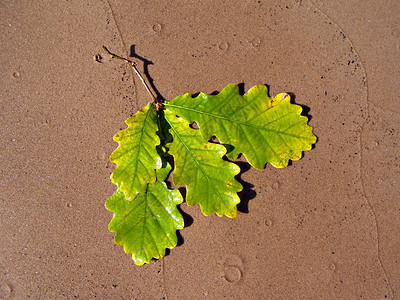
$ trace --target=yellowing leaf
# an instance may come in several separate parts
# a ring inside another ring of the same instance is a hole
[[[156,181],[155,169],[160,169],[162,165],[161,159],[155,147],[160,144],[160,139],[156,133],[158,129],[157,120],[157,115],[153,104],[149,103],[144,108],[134,115],[126,120],[127,128],[121,131],[114,136],[114,140],[119,143],[119,147],[111,154],[110,161],[117,165],[111,176],[112,182],[118,186],[119,191],[124,193],[126,199],[131,200],[135,198],[138,193],[145,193],[148,183],[152,183]]]
[[[206,142],[201,136],[200,131],[190,128],[188,123],[167,110],[165,110],[165,117],[170,126],[170,130],[173,139],[169,145],[169,153],[174,156],[175,168],[173,175],[173,183],[178,186],[185,184],[187,189],[186,199],[187,205],[194,205],[198,202],[204,215],[208,215],[215,211],[220,216],[225,215],[229,217],[235,217],[237,211],[236,206],[240,201],[237,194],[242,188],[241,184],[233,177],[240,172],[240,168],[236,164],[225,161],[222,158],[226,152],[225,148],[221,145]]]
[[[179,96],[164,105],[170,112],[181,117],[190,123],[195,122],[199,125],[200,130],[205,140],[209,140],[214,135],[224,144],[233,146],[233,150],[227,155],[234,160],[242,152],[250,164],[258,169],[262,169],[267,162],[278,168],[286,167],[289,160],[300,160],[303,151],[311,149],[312,144],[316,142],[316,137],[312,132],[312,128],[307,124],[308,120],[306,116],[301,116],[302,107],[290,103],[290,95],[283,93],[278,95],[273,98],[269,97],[267,88],[263,85],[254,86],[243,96],[239,94],[238,86],[234,84],[229,84],[218,95],[208,95],[201,92],[195,99],[189,94]]]
[[[114,214],[109,224],[109,230],[115,233],[115,243],[124,246],[125,252],[130,254],[138,266],[164,256],[166,247],[171,249],[177,245],[176,231],[183,228],[184,220],[177,206],[184,201],[178,189],[170,190],[164,182],[172,169],[166,158],[171,154],[174,158],[173,183],[178,186],[186,184],[186,201],[188,205],[199,204],[204,215],[215,213],[220,216],[236,217],[237,205],[240,201],[237,193],[242,190],[242,185],[234,178],[241,170],[236,164],[224,160],[224,154],[233,160],[242,152],[252,166],[262,170],[267,162],[279,168],[287,166],[289,160],[301,159],[302,151],[309,150],[316,139],[306,117],[301,115],[302,107],[290,103],[290,96],[284,92],[272,98],[268,96],[268,89],[263,85],[256,85],[244,95],[240,95],[236,84],[229,84],[217,95],[200,94],[194,98],[189,94],[182,95],[168,102],[162,102],[155,99],[136,114],[126,120],[128,127],[114,136],[114,140],[120,145],[112,154],[110,160],[117,165],[111,176],[111,181],[118,186],[117,192],[106,200],[106,208]],[[115,58],[123,60],[132,66],[149,92],[149,88],[136,68],[134,62],[114,54],[104,47],[105,51]],[[218,137],[220,144],[207,142],[214,136]],[[190,127],[192,122],[198,123],[199,131]]]
[[[184,220],[177,207],[183,200],[181,194],[177,189],[173,190],[169,190],[164,182],[158,181],[148,184],[146,194],[140,194],[132,201],[126,200],[123,193],[118,189],[106,202],[106,208],[115,214],[109,224],[109,230],[116,233],[114,239],[116,244],[123,245],[126,253],[132,254],[132,258],[138,266],[145,263],[149,263],[152,258],[158,259],[165,255],[165,248],[174,248],[177,243],[177,239],[176,230],[184,228]]]

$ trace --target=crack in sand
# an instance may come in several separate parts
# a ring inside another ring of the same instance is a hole
[[[359,167],[358,172],[360,180],[361,185],[362,195],[373,217],[373,221],[375,228],[376,254],[379,266],[382,270],[383,275],[385,279],[391,298],[394,298],[394,291],[391,284],[385,268],[382,263],[380,252],[380,237],[378,224],[376,215],[372,207],[370,200],[365,191],[363,158],[363,135],[365,126],[369,120],[370,116],[370,103],[376,105],[369,99],[368,80],[367,73],[362,60],[352,41],[347,33],[335,21],[320,9],[318,7],[312,0],[308,0],[314,8],[337,27],[340,31],[344,33],[346,39],[352,48],[354,52],[358,58],[363,72],[363,80],[365,88],[366,94],[365,99],[366,111],[366,115],[360,127],[359,140],[358,146],[359,148]]]
[[[118,34],[120,38],[125,54],[126,58],[129,58],[130,54],[127,49],[126,44],[122,35],[120,28],[117,23],[114,11],[112,8],[110,1],[111,0],[105,0],[106,5],[107,5],[110,12],[111,18],[112,19],[115,26]],[[134,96],[136,100],[136,101],[135,107],[137,111],[137,105],[138,101],[137,96],[137,88],[135,82],[135,76],[134,72],[132,68],[129,68],[129,69],[131,73],[132,81],[134,89]]]
[[[163,287],[165,296],[165,300],[168,300],[168,295],[166,286],[165,273],[165,257],[163,257],[161,258],[162,262],[162,265],[161,263],[162,269],[162,275]]]
[[[129,57],[129,54],[127,50],[126,44],[123,37],[119,26],[116,20],[115,14],[113,10],[111,5],[110,0],[105,0],[106,3],[110,11],[110,14],[119,36],[125,53],[126,53],[126,57]],[[168,300],[168,296],[167,292],[165,276],[165,269],[164,256],[163,258],[162,256],[161,261],[162,285],[163,286],[164,294],[164,300]],[[131,73],[134,90],[134,94],[135,94],[136,103],[138,103],[137,95],[137,91],[135,81],[135,76],[134,72],[131,67],[130,69],[129,67]]]

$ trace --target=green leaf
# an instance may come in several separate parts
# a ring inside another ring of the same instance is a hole
[[[209,140],[214,135],[224,144],[233,146],[233,150],[228,154],[228,158],[235,159],[242,152],[250,164],[258,169],[264,168],[267,162],[278,168],[286,167],[289,160],[297,160],[301,158],[302,151],[309,150],[316,141],[316,137],[312,132],[312,128],[307,124],[308,118],[301,115],[302,107],[290,103],[290,96],[284,92],[272,98],[268,96],[268,89],[263,85],[256,85],[243,96],[239,94],[238,86],[234,84],[229,84],[218,95],[209,95],[201,93],[193,99],[189,93],[175,98],[164,106],[170,111],[191,123],[196,121],[205,140]]]
[[[125,253],[132,254],[132,258],[138,266],[150,262],[152,258],[159,259],[165,255],[165,248],[174,248],[177,244],[177,239],[176,230],[184,228],[184,219],[177,207],[178,204],[182,203],[183,199],[180,193],[177,189],[169,190],[164,182],[157,181],[153,183],[149,183],[145,194],[140,194],[132,201],[126,200],[123,193],[118,189],[106,202],[106,208],[115,214],[109,224],[109,230],[115,233],[115,243],[119,245],[124,245]]]
[[[225,161],[221,158],[226,154],[226,149],[220,144],[209,143],[203,140],[199,131],[194,129],[190,128],[188,123],[181,118],[177,118],[174,114],[167,110],[165,110],[165,117],[171,128],[171,132],[173,140],[169,145],[169,153],[174,156],[175,170],[173,174],[173,183],[178,186],[185,184],[187,189],[186,201],[188,205],[194,205],[199,203],[202,211],[204,215],[209,215],[214,211],[220,216],[225,215],[229,217],[235,217],[237,211],[236,206],[240,200],[237,194],[242,188],[241,184],[233,178],[240,172],[240,168],[236,164]]]
[[[160,144],[160,139],[156,133],[158,129],[157,120],[157,114],[151,102],[141,110],[131,117],[126,120],[127,128],[121,131],[114,136],[114,140],[119,143],[119,147],[111,154],[110,161],[117,165],[111,176],[111,181],[118,186],[119,190],[124,193],[126,198],[130,200],[134,199],[138,193],[145,193],[148,183],[152,183],[156,181],[155,169],[160,169],[162,165],[161,159],[155,147]]]

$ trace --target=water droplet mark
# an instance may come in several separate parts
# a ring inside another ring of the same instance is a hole
[[[228,50],[229,48],[229,44],[225,41],[223,41],[218,44],[218,49],[224,51]]]
[[[259,48],[261,44],[261,39],[258,37],[254,37],[256,38],[253,38],[250,42],[251,45],[255,48]]]
[[[265,225],[269,227],[273,225],[273,223],[271,219],[269,218],[267,219],[266,219],[264,223],[265,223]]]
[[[13,292],[11,285],[5,282],[1,282],[0,285],[0,298],[2,299],[9,298],[12,294],[12,290]]]
[[[40,124],[43,126],[49,126],[51,122],[52,121],[48,118],[43,118],[42,120],[41,118]]]
[[[273,190],[278,190],[280,188],[280,184],[277,180],[277,182],[273,183],[271,187],[272,187]]]
[[[19,78],[21,76],[19,72],[15,72],[11,75],[15,78]]]
[[[98,153],[97,156],[96,156],[99,161],[105,161],[107,160],[107,156],[105,152],[100,152],[102,153]]]
[[[233,283],[238,282],[241,278],[242,275],[240,269],[235,267],[227,267],[225,270],[225,275],[224,277],[227,282]]]
[[[161,32],[163,28],[162,24],[158,23],[154,24],[152,27],[152,31],[156,33],[161,33]]]
[[[224,273],[222,277],[224,279],[228,282],[231,283],[236,283],[240,281],[243,275],[243,262],[241,258],[239,256],[235,255],[230,255],[230,256],[226,258],[223,264],[223,271]]]
[[[337,270],[336,269],[336,267],[335,263],[332,262],[329,266],[329,269],[333,271]]]

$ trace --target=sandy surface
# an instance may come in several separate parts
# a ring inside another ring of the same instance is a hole
[[[159,4],[155,1],[110,1],[53,1],[51,5],[41,1],[2,1],[0,5],[1,45],[1,100],[0,254],[0,299],[35,299],[244,299],[371,299],[400,298],[400,176],[399,159],[400,1],[336,1],[321,0],[263,1],[174,1],[168,4]],[[246,90],[256,84],[269,84],[271,96],[283,91],[295,93],[295,102],[309,107],[310,123],[319,139],[313,150],[305,153],[303,158],[284,169],[245,170],[241,177],[248,185],[243,197],[242,212],[234,219],[202,216],[199,207],[180,206],[193,222],[180,232],[184,242],[163,259],[141,267],[136,266],[121,246],[115,246],[107,225],[113,215],[104,208],[104,200],[116,190],[109,178],[114,166],[107,159],[116,146],[111,137],[125,126],[124,120],[150,101],[146,92],[126,65],[108,58],[100,48],[104,44],[117,53],[129,56],[132,44],[137,55],[153,63],[147,67],[158,91],[167,100],[184,93],[221,91],[228,83],[243,83]],[[101,63],[93,59],[95,54],[102,54]]]

